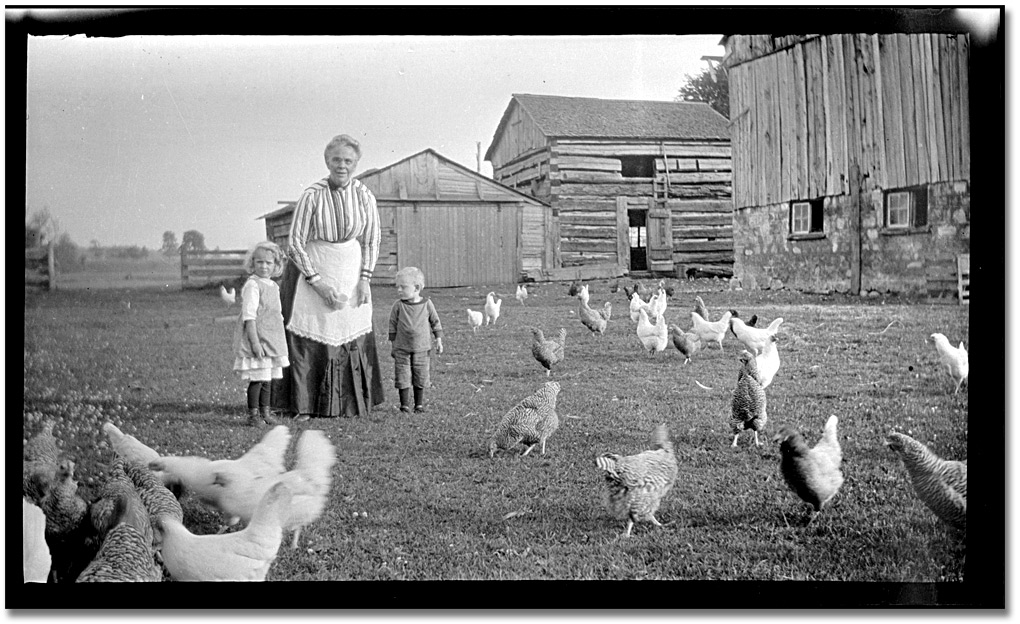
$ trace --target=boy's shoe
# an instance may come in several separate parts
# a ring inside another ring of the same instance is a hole
[[[292,419],[296,422],[304,422],[309,420],[310,419],[310,415],[306,414],[295,414],[296,415]]]
[[[249,408],[247,418],[245,424],[247,426],[257,426],[261,424],[262,420],[260,416],[258,408]]]
[[[411,412],[411,408],[409,406],[405,405],[401,405],[398,410],[403,413],[409,413]]]
[[[425,409],[424,405],[416,405],[414,409],[414,413],[425,413],[426,409]]]
[[[280,423],[272,414],[270,407],[266,406],[267,407],[260,407],[259,411],[261,419],[267,424],[273,426],[279,425]]]

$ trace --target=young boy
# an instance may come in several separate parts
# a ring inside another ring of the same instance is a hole
[[[421,270],[415,267],[406,267],[395,274],[395,282],[399,299],[393,304],[389,320],[388,335],[392,345],[392,355],[395,361],[395,386],[399,391],[401,412],[410,412],[411,391],[413,386],[414,413],[425,412],[424,391],[429,383],[429,366],[432,342],[431,337],[435,336],[437,353],[443,353],[442,330],[439,317],[431,301],[420,296],[424,284],[424,276]]]

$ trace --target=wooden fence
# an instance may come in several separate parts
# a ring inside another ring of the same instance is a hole
[[[181,276],[183,289],[194,288],[200,288],[222,284],[227,284],[248,275],[243,265],[247,250],[206,251],[188,251],[181,249]]]
[[[926,283],[929,303],[944,304],[958,303],[964,305],[970,305],[970,253],[951,257],[936,257],[926,268]]]
[[[54,249],[52,244],[45,247],[26,248],[26,262],[25,283],[27,287],[36,287],[48,290],[56,290],[56,273],[54,259]]]

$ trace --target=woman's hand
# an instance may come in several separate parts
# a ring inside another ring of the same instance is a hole
[[[365,279],[360,279],[353,293],[353,307],[357,307],[363,304],[371,303],[371,293],[369,280]]]

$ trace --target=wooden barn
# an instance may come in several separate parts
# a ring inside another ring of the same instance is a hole
[[[523,94],[513,94],[484,158],[492,163],[494,179],[553,206],[553,226],[549,233],[553,246],[551,277],[607,277],[635,272],[678,273],[697,270],[724,275],[731,275],[733,259],[730,142],[727,120],[704,103],[614,100]]]
[[[397,270],[405,266],[417,266],[425,273],[427,287],[440,287],[519,282],[525,273],[542,271],[551,260],[552,252],[543,233],[550,228],[551,208],[542,202],[502,185],[443,156],[430,148],[385,167],[365,172],[356,177],[376,195],[382,230],[380,254],[373,281],[392,285]],[[267,238],[281,244],[286,245],[296,200],[281,203],[283,207],[265,215]]]
[[[956,290],[956,261],[969,258],[970,232],[969,40],[967,34],[913,34],[761,35],[731,35],[723,38],[729,82],[733,161],[735,274],[747,286],[793,288],[858,293],[893,291],[938,294]]]

